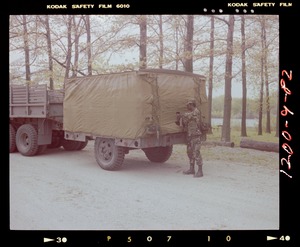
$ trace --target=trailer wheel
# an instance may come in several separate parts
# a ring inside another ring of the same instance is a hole
[[[97,137],[94,144],[94,148],[95,156],[96,160],[100,167],[104,169],[105,170],[117,170],[121,168],[124,160],[125,154],[124,149],[121,147],[117,146],[114,144],[114,140],[112,139],[101,138]]]
[[[17,151],[16,142],[16,131],[12,124],[10,124],[9,127],[9,133],[10,137],[9,142],[10,146],[8,147],[10,148],[9,151],[11,153],[15,152]]]
[[[20,153],[25,156],[33,156],[37,153],[38,149],[38,135],[36,129],[33,125],[29,124],[24,124],[19,127],[16,134],[16,145]]]
[[[171,146],[161,147],[146,148],[142,150],[144,151],[146,156],[149,160],[149,161],[157,163],[163,163],[167,161],[170,157],[172,153],[173,148],[172,144]]]
[[[78,150],[79,146],[80,148],[81,143],[82,142],[70,140],[63,140],[62,143],[63,148],[67,151],[73,151]]]

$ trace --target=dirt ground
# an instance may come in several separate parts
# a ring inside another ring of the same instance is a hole
[[[135,150],[126,155],[122,170],[112,172],[101,169],[95,161],[93,150],[93,141],[90,141],[87,147],[81,151],[67,152],[62,149],[48,150],[42,155],[34,157],[25,157],[17,153],[10,154],[10,228],[16,230],[226,230],[234,230],[245,229],[250,230],[279,229],[279,154],[246,149],[222,147],[202,147],[204,178],[195,178],[190,175],[183,175],[182,171],[189,167],[184,145],[175,146],[171,157],[165,164],[157,164],[149,162],[141,150]]]

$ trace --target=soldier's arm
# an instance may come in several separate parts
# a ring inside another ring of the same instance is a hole
[[[183,130],[186,131],[186,129],[189,119],[190,121],[191,116],[192,115],[188,112],[181,114],[181,118]]]
[[[198,127],[200,131],[201,129],[201,114],[199,110],[197,109],[194,114],[195,119]]]

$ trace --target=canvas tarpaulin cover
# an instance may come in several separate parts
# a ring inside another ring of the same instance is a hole
[[[111,138],[126,138],[135,139],[147,135],[146,130],[146,126],[150,123],[158,126],[159,134],[177,133],[183,131],[175,124],[176,118],[176,112],[182,112],[186,111],[186,103],[188,99],[195,98],[202,113],[204,121],[207,114],[206,107],[204,107],[207,102],[205,88],[205,78],[202,76],[171,71],[159,70],[143,70],[84,77],[71,78],[65,81],[64,116],[64,127],[65,131],[84,133],[95,136],[101,136]]]

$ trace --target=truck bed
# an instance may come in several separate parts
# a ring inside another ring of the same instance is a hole
[[[10,87],[9,102],[10,118],[44,118],[63,117],[63,92],[60,90],[47,90],[47,85],[45,84],[43,85],[37,85],[33,86],[23,85],[11,85]]]

